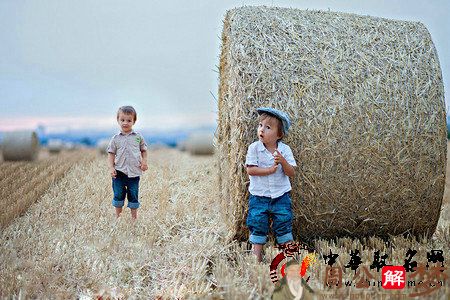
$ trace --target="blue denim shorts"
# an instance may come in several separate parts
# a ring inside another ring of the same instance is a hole
[[[139,208],[140,204],[138,200],[138,196],[139,184],[140,176],[131,178],[122,172],[116,170],[117,174],[116,178],[112,178],[112,186],[114,194],[114,197],[111,204],[115,207],[123,207],[124,205],[125,195],[128,200],[128,207],[134,209]]]
[[[272,229],[276,237],[278,245],[293,240],[292,231],[292,212],[290,192],[288,192],[277,198],[264,197],[260,196],[250,195],[249,200],[249,209],[246,223],[249,229],[250,235],[249,242],[255,244],[265,244],[267,241],[267,236],[269,232],[269,220],[272,219]]]

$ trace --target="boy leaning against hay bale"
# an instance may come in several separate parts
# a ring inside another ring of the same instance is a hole
[[[249,193],[249,208],[246,223],[250,232],[249,241],[252,245],[252,249],[259,262],[262,260],[262,249],[267,240],[270,219],[272,219],[272,227],[278,244],[285,244],[293,241],[292,228],[292,211],[290,194],[291,186],[289,177],[294,177],[296,162],[289,146],[280,141],[287,134],[290,126],[290,120],[286,113],[272,108],[263,107],[257,109],[259,116],[259,123],[257,131],[258,141],[249,145],[245,163],[247,172],[250,178]]]

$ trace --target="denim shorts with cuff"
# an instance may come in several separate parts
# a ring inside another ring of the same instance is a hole
[[[125,197],[127,197],[128,201],[127,207],[133,209],[139,208],[140,204],[138,200],[138,196],[139,184],[140,177],[129,177],[124,173],[116,170],[116,178],[112,178],[112,185],[114,196],[112,202],[112,206],[120,208],[124,206]]]
[[[286,193],[276,198],[265,197],[252,195],[249,196],[249,208],[246,223],[250,232],[249,242],[253,244],[265,244],[267,241],[267,236],[269,232],[269,220],[272,219],[272,229],[276,237],[277,243],[280,244],[288,242],[293,240],[292,229],[292,210],[290,192],[286,192]]]

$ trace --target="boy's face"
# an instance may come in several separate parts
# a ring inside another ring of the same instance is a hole
[[[260,121],[258,128],[258,137],[260,141],[267,145],[271,146],[276,145],[277,140],[281,139],[282,136],[280,135],[279,130],[279,123],[277,119],[273,117],[267,117]]]
[[[122,132],[126,133],[130,133],[132,131],[132,127],[134,124],[134,118],[133,114],[124,114],[123,112],[119,112],[118,118],[117,120],[119,125],[120,125]]]

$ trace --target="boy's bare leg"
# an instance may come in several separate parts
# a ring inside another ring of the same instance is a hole
[[[253,244],[252,247],[253,254],[255,254],[257,258],[257,261],[260,262],[262,261],[262,251],[263,245],[261,244]]]
[[[115,207],[115,211],[117,219],[119,217],[122,211],[122,207]]]
[[[137,218],[137,209],[131,209],[131,216],[133,220],[136,220]]]

